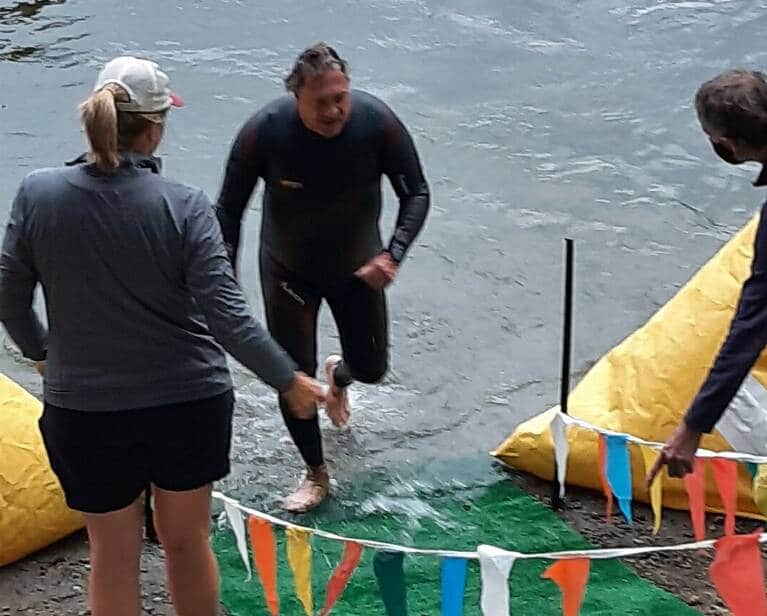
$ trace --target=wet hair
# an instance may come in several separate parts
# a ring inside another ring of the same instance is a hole
[[[767,79],[762,72],[734,69],[719,75],[701,85],[695,96],[695,105],[701,123],[721,132],[723,136],[744,143],[753,147],[762,148],[767,146]]]
[[[166,112],[149,113],[135,113],[119,111],[116,106],[117,101],[127,102],[129,98],[126,92],[117,84],[108,84],[80,105],[80,115],[90,146],[89,159],[99,171],[106,173],[114,171],[120,164],[119,151],[130,148],[136,138],[148,129],[151,125],[164,122]]]
[[[349,66],[347,61],[341,58],[334,48],[323,42],[319,42],[303,51],[298,57],[290,73],[285,79],[286,90],[295,94],[305,83],[307,79],[318,76],[328,70],[340,70],[347,78],[349,74]]]

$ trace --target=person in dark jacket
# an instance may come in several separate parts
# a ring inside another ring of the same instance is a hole
[[[235,279],[212,205],[202,191],[160,176],[160,160],[152,156],[162,138],[169,108],[181,102],[167,87],[168,78],[153,61],[121,56],[104,66],[90,98],[81,106],[81,115],[91,152],[69,166],[35,171],[23,180],[13,203],[0,255],[0,321],[26,357],[37,362],[44,377],[44,409],[39,425],[48,456],[70,507],[84,513],[91,548],[90,603],[93,616],[136,616],[140,615],[139,567],[143,521],[141,495],[147,484],[153,487],[156,529],[165,552],[169,589],[178,615],[211,616],[218,613],[218,573],[209,541],[212,483],[228,474],[234,396],[225,349],[283,396],[289,413],[306,419],[323,399],[323,387],[305,374],[255,319]],[[39,282],[46,298],[47,329],[33,310],[33,294]]]
[[[224,239],[236,264],[242,216],[259,178],[265,182],[260,243],[261,282],[269,331],[308,375],[317,370],[317,316],[323,299],[328,303],[339,331],[343,357],[334,354],[324,362],[329,388],[326,411],[334,425],[343,426],[350,419],[346,388],[353,380],[374,384],[384,377],[388,364],[388,320],[384,289],[392,283],[407,252],[424,224],[430,201],[429,189],[411,136],[396,115],[382,101],[362,91],[350,89],[347,64],[332,47],[320,42],[301,53],[285,83],[289,94],[266,105],[244,125],[233,144],[217,205]],[[325,464],[318,418],[301,419],[290,414],[284,397],[279,399],[286,425],[308,469],[302,485],[283,502],[285,509],[301,513],[319,505],[329,492],[329,476]],[[381,176],[387,176],[400,201],[395,230],[386,246],[382,242],[378,223],[381,213]]]
[[[733,399],[767,343],[767,202],[762,208],[754,243],[754,253],[750,276],[743,285],[738,305],[727,336],[705,380],[692,403],[683,422],[670,437],[647,478],[648,486],[666,464],[671,477],[681,477],[693,471],[695,454],[703,433],[711,432]],[[725,162],[736,165],[749,161],[761,163],[763,168],[754,185],[759,187],[767,185],[767,140],[767,78],[760,71],[730,70],[704,83],[698,90],[695,101],[699,120],[715,151]]]

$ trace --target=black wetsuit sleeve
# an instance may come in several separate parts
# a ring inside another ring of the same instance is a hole
[[[710,432],[722,416],[767,344],[767,203],[762,209],[754,244],[754,255],[751,274],[743,286],[740,300],[727,337],[721,348],[705,381],[684,419],[689,427],[700,432]]]
[[[414,143],[407,129],[391,110],[386,109],[386,113],[383,164],[383,169],[399,199],[399,210],[394,233],[389,244],[388,251],[396,262],[401,262],[423,226],[429,209],[430,201],[430,193]]]
[[[216,212],[221,228],[225,244],[233,264],[236,264],[237,253],[239,248],[241,220],[259,178],[263,176],[265,150],[262,142],[262,114],[257,114],[242,127],[232,146],[226,169],[224,180],[217,201]]]
[[[26,199],[23,184],[13,204],[2,247],[2,255],[0,259],[0,318],[8,333],[26,358],[37,361],[44,360],[46,356],[47,332],[33,307],[34,290],[38,282],[38,276],[33,261],[31,251],[24,232],[25,222]]]

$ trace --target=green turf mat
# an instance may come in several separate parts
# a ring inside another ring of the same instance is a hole
[[[418,496],[425,510],[437,512],[437,516],[414,517],[352,509],[344,519],[337,511],[314,516],[305,524],[352,537],[380,540],[423,547],[473,551],[477,545],[484,542],[524,552],[589,548],[590,544],[537,501],[507,481],[484,488]],[[618,561],[594,561],[582,611],[583,615],[690,615],[698,613],[670,594],[642,579]],[[221,568],[223,601],[232,616],[267,615],[261,587],[256,575],[250,582],[245,582],[245,571],[231,532],[228,528],[214,532],[213,543]],[[549,563],[541,561],[518,561],[513,568],[510,580],[513,614],[523,616],[560,615],[560,593],[553,583],[539,577]],[[404,564],[409,616],[438,616],[440,612],[440,560],[434,557],[406,556]],[[332,614],[340,616],[385,616],[385,611],[373,570],[373,550],[366,550],[360,565]],[[339,560],[343,547],[341,543],[314,537],[313,542],[313,583],[315,611],[323,606],[326,581]],[[305,614],[295,595],[292,576],[285,556],[283,531],[275,527],[278,543],[279,573],[278,581],[282,615],[288,616]],[[466,615],[479,614],[480,577],[478,563],[470,562],[464,603]]]

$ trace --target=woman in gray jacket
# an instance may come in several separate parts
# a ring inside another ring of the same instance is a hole
[[[301,372],[254,318],[232,272],[214,211],[203,191],[161,177],[159,160],[152,157],[162,138],[169,108],[182,103],[167,87],[168,78],[153,61],[123,56],[109,62],[100,74],[91,97],[81,106],[81,117],[91,147],[88,155],[65,167],[36,171],[24,179],[14,201],[0,259],[0,319],[25,356],[44,369],[44,411],[39,423],[51,465],[61,483],[70,508],[84,512],[91,550],[90,604],[93,616],[137,616],[140,612],[139,570],[142,530],[142,490],[151,483],[155,501],[155,524],[165,551],[170,593],[179,616],[214,616],[218,610],[218,573],[209,541],[212,483],[228,474],[233,396],[225,350],[284,396],[297,417],[311,417],[315,403],[323,399],[323,387]],[[38,282],[46,295],[47,331],[31,306]]]

